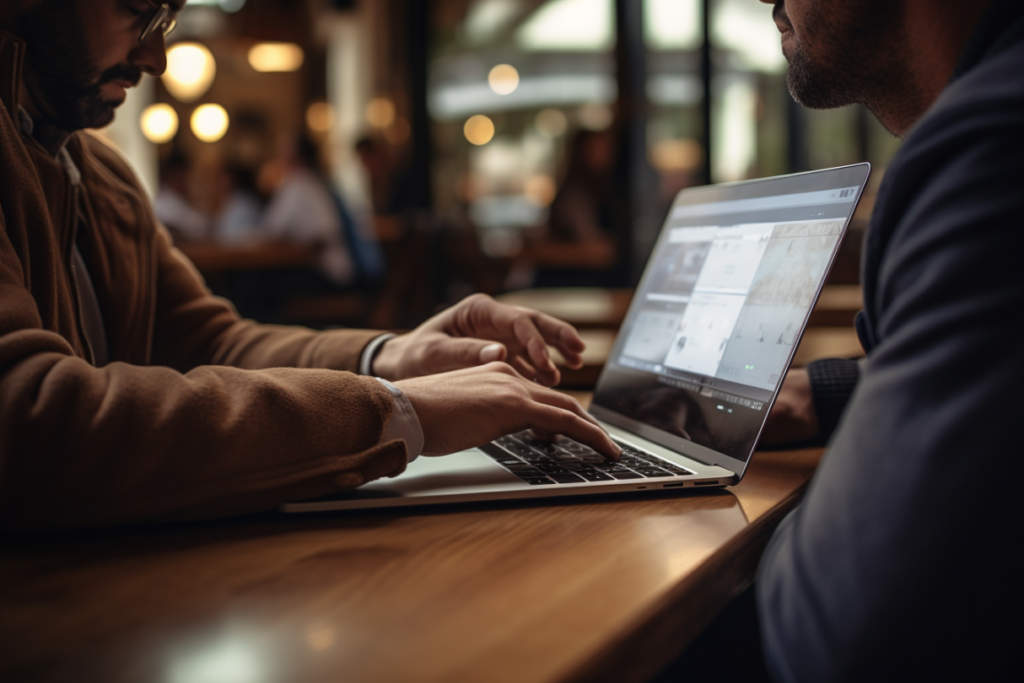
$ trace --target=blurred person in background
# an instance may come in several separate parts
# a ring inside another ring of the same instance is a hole
[[[177,236],[187,240],[203,239],[209,235],[210,220],[203,212],[195,208],[188,199],[190,195],[191,165],[189,159],[179,152],[173,152],[160,166],[160,187],[153,201],[154,212],[161,223]]]
[[[396,165],[387,147],[377,139],[367,136],[359,139],[354,148],[363,166],[369,180],[371,197],[374,213],[378,215],[394,215],[403,214],[412,206],[411,195],[411,177],[407,168]]]
[[[284,143],[281,152],[281,162],[285,171],[265,210],[261,223],[265,235],[271,238],[320,247],[319,272],[327,280],[321,285],[310,281],[309,287],[313,289],[327,289],[346,286],[355,282],[357,275],[355,263],[345,242],[342,215],[321,169],[319,150],[315,142],[305,136],[298,136]]]
[[[610,131],[581,131],[576,134],[569,149],[565,176],[550,207],[547,232],[542,243],[532,245],[530,255],[539,265],[534,284],[541,287],[560,286],[613,286],[621,284],[622,276],[619,256],[628,228],[621,193],[613,184],[613,171],[615,163],[615,138]]]
[[[265,203],[258,190],[255,171],[242,165],[232,164],[222,171],[222,193],[225,199],[213,222],[213,238],[228,243],[244,242],[258,237]]]

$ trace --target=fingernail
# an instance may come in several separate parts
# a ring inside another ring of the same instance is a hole
[[[492,344],[482,348],[480,352],[480,361],[484,363],[500,360],[504,351],[504,347],[500,344]]]

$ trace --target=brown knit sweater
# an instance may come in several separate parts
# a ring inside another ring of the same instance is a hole
[[[17,126],[19,87],[25,44],[0,30],[0,312],[0,528],[26,530],[106,525],[137,521],[211,517],[270,509],[287,500],[322,495],[403,471],[407,460],[403,441],[380,443],[393,405],[391,395],[375,380],[353,374],[365,344],[380,333],[365,331],[314,332],[306,329],[263,326],[239,319],[230,304],[211,295],[192,265],[174,248],[130,169],[117,154],[89,134],[74,133],[66,146],[83,177],[76,190],[55,158]],[[77,209],[87,238],[79,242],[105,318],[111,364],[95,368],[81,328],[76,286],[70,268]]]

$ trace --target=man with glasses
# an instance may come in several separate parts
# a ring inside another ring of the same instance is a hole
[[[401,472],[415,456],[449,454],[528,427],[570,435],[615,458],[619,450],[574,400],[548,388],[560,378],[546,348],[554,345],[573,367],[581,365],[582,342],[571,326],[535,312],[504,306],[484,296],[471,297],[402,337],[369,331],[314,332],[300,328],[268,327],[241,320],[227,302],[211,296],[191,265],[172,245],[129,167],[114,151],[82,129],[105,126],[143,75],[158,76],[166,69],[165,36],[173,29],[184,0],[5,0],[0,10],[0,528],[39,529],[229,515],[273,508],[284,501],[327,494]]]

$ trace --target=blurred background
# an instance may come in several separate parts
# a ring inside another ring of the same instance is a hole
[[[813,113],[796,105],[788,95],[780,39],[768,5],[751,0],[190,0],[169,40],[168,72],[133,89],[113,125],[101,132],[131,160],[153,197],[158,215],[216,292],[232,299],[244,315],[268,322],[406,329],[475,291],[549,309],[582,325],[615,329],[674,195],[684,187],[871,161],[876,173],[830,280],[853,310],[861,241],[878,182],[899,144],[861,107]]]

